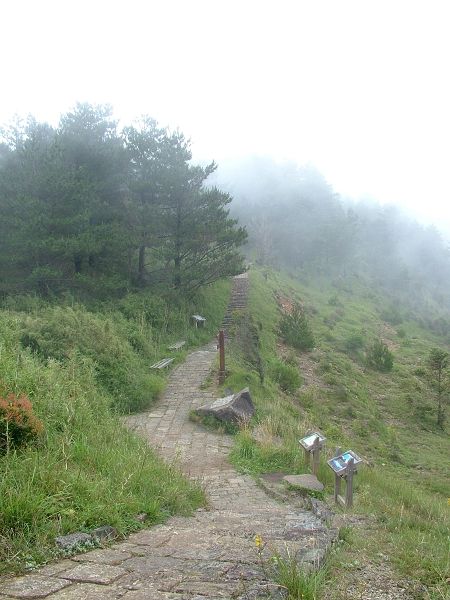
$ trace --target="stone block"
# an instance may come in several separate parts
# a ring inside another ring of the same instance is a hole
[[[50,594],[56,592],[71,584],[69,581],[63,579],[33,575],[28,575],[26,576],[17,578],[0,586],[0,594],[5,595],[10,595],[16,598],[25,598],[29,599],[44,598]]]
[[[56,544],[62,549],[66,551],[70,551],[76,548],[93,542],[94,541],[91,535],[83,532],[76,532],[64,536],[60,536],[55,539]]]
[[[221,421],[233,423],[237,423],[249,420],[253,415],[255,410],[248,387],[239,392],[223,398],[217,399],[198,408],[195,412],[200,416],[212,416]]]
[[[324,488],[323,484],[319,481],[315,475],[309,474],[305,474],[301,475],[288,475],[283,477],[283,480],[293,487],[299,489],[304,489],[302,490],[321,492]]]
[[[103,564],[91,563],[83,563],[68,571],[64,572],[64,578],[74,581],[107,585],[113,582],[127,573],[125,569],[115,566]]]

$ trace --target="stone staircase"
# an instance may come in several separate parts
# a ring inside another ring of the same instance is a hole
[[[232,328],[235,322],[236,314],[245,311],[247,307],[249,284],[248,272],[245,272],[233,278],[233,285],[230,300],[227,308],[220,328],[224,331],[226,340],[231,339],[231,334]]]

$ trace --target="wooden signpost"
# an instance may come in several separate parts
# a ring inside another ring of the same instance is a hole
[[[353,507],[353,477],[357,471],[357,467],[363,460],[351,450],[342,453],[340,448],[337,448],[334,457],[327,462],[330,467],[334,472],[335,478],[334,498],[336,504],[349,508]],[[341,494],[341,483],[343,479],[346,481],[346,488],[345,499]]]
[[[219,384],[223,383],[225,379],[225,340],[224,331],[220,329],[218,336],[219,361]]]
[[[324,446],[326,439],[323,435],[318,432],[314,432],[310,434],[298,441],[304,450],[305,464],[310,465],[312,455],[312,472],[316,477],[319,469],[320,459],[320,451]]]

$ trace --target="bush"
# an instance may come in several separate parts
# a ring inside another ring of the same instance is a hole
[[[354,331],[347,337],[344,343],[345,349],[348,351],[353,352],[363,348],[364,344],[364,337],[360,332]]]
[[[342,303],[341,303],[337,294],[333,294],[328,300],[328,305],[333,306],[342,306]]]
[[[120,311],[125,315],[127,319],[133,319],[139,322],[144,322],[161,331],[166,331],[169,319],[169,309],[164,299],[158,296],[152,296],[147,294],[130,293],[120,301],[119,306]]]
[[[0,452],[8,451],[13,448],[17,448],[25,445],[36,438],[43,430],[42,422],[34,415],[32,405],[29,399],[23,395],[18,397],[12,393],[4,397],[0,397]]]
[[[301,382],[301,378],[299,374],[298,369],[294,366],[281,361],[278,361],[272,365],[271,372],[271,378],[276,381],[282,390],[289,393],[295,392],[300,386]]]
[[[315,342],[314,337],[303,307],[298,303],[294,303],[291,314],[287,313],[284,314],[280,323],[280,334],[283,340],[288,344],[300,350],[304,351],[313,349]]]
[[[413,372],[417,377],[426,377],[428,373],[424,366],[423,367],[419,366],[420,367],[415,368]]]
[[[377,339],[367,351],[366,358],[368,366],[377,370],[381,372],[388,372],[392,370],[393,366],[393,355],[388,348],[386,344],[379,339]]]
[[[24,321],[21,345],[28,348],[45,360],[53,359],[65,363],[74,352],[94,361],[97,380],[113,397],[119,411],[127,412],[144,408],[161,390],[162,382],[159,376],[148,373],[148,366],[153,358],[152,349],[132,324],[119,314],[108,316],[91,313],[80,307],[49,307],[38,315],[27,316]]]

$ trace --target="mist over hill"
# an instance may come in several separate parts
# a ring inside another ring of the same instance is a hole
[[[450,304],[450,255],[448,243],[443,235],[435,226],[424,226],[397,206],[381,205],[369,200],[359,202],[339,196],[321,173],[311,165],[300,166],[289,162],[278,162],[268,157],[251,157],[246,160],[226,163],[220,166],[214,176],[214,182],[233,196],[232,211],[249,230],[248,256],[258,263],[287,268],[311,276],[343,277],[350,276],[365,277],[412,308],[426,308],[446,312]]]

